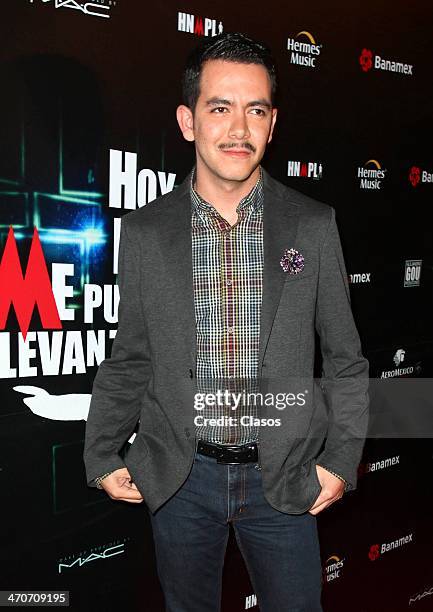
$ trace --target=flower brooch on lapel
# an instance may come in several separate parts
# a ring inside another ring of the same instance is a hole
[[[291,248],[292,249],[285,249],[282,257],[280,261],[280,264],[285,272],[293,275],[299,274],[304,268],[304,256],[295,249]]]

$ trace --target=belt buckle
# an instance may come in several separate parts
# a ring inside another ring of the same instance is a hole
[[[231,459],[234,457],[230,453],[229,449],[221,449],[221,453],[217,458],[217,463],[229,465],[238,465],[244,462],[241,461],[230,461],[226,459]]]
[[[217,458],[217,462],[218,464],[231,465],[239,465],[244,462],[236,461],[229,461],[223,460],[222,456]]]

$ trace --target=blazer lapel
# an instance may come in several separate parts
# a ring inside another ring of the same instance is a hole
[[[171,214],[165,216],[161,221],[164,229],[162,233],[161,243],[167,268],[169,285],[166,293],[171,296],[176,314],[176,330],[183,338],[182,346],[184,352],[191,360],[191,366],[195,369],[196,357],[196,329],[192,261],[191,214],[190,181],[191,173],[185,179],[175,190],[175,197],[171,206]]]
[[[284,197],[281,187],[263,169],[264,185],[263,226],[263,251],[264,249],[262,304],[260,327],[259,354],[258,361],[260,374],[264,355],[286,276],[280,264],[280,260],[283,254],[284,250],[295,246],[299,220],[299,205],[287,200],[287,196]]]

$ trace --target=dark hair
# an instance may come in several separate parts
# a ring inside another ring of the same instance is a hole
[[[258,64],[266,67],[271,83],[271,103],[275,106],[277,87],[277,78],[275,62],[268,47],[262,43],[252,39],[241,33],[224,33],[216,36],[204,39],[188,56],[182,80],[182,91],[184,104],[194,111],[200,92],[200,80],[203,64],[209,60],[221,60],[249,64]]]

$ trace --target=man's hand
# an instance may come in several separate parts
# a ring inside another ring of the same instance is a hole
[[[337,477],[332,474],[327,470],[319,465],[316,465],[317,475],[322,488],[321,492],[315,503],[308,511],[311,515],[316,515],[334,502],[341,498],[343,495],[345,487],[345,483]]]
[[[111,499],[129,502],[132,503],[141,503],[143,499],[136,486],[131,480],[130,474],[127,468],[119,468],[101,481],[101,485]]]

